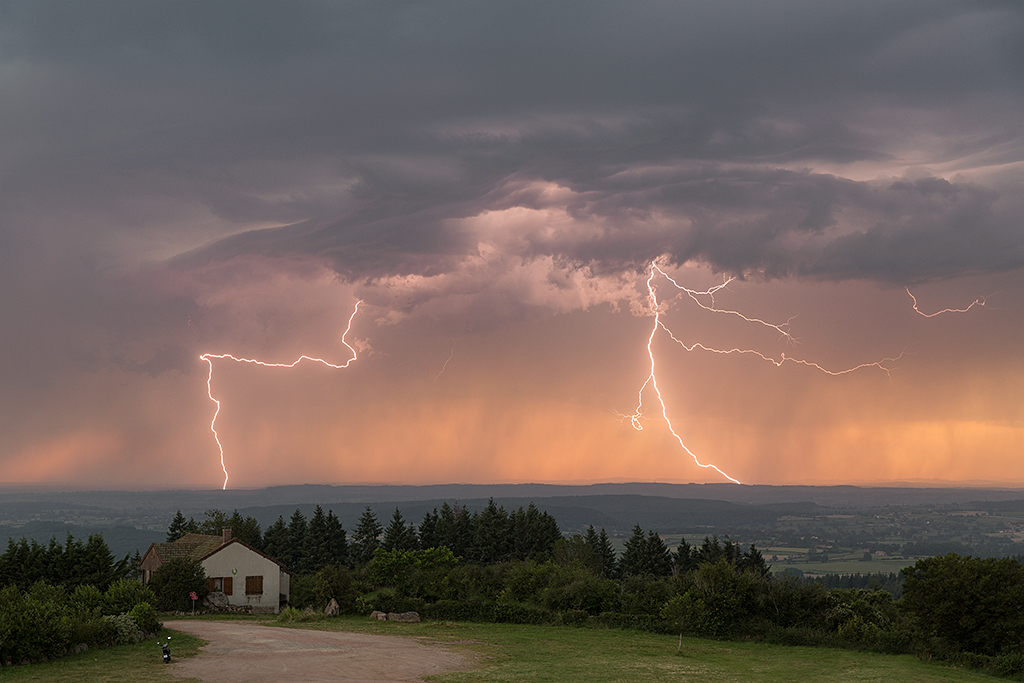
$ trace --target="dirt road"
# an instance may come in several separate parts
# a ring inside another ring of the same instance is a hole
[[[172,659],[173,674],[184,678],[194,677],[208,683],[317,683],[336,682],[355,683],[388,681],[395,682],[421,681],[423,676],[459,669],[470,665],[470,658],[437,645],[427,644],[411,638],[271,627],[249,622],[170,621],[165,623],[166,627],[190,633],[209,641],[198,656],[190,659]]]

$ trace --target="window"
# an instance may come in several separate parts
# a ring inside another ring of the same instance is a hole
[[[212,577],[208,579],[208,590],[211,592],[222,592],[229,596],[233,594],[233,577]]]
[[[258,576],[248,576],[245,578],[246,584],[245,589],[246,595],[254,595],[263,593],[263,575]]]

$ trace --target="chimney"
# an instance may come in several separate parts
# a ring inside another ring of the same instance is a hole
[[[222,543],[226,543],[231,540],[233,536],[231,527],[222,527]]]

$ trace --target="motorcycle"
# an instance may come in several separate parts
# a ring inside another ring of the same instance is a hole
[[[164,663],[166,664],[170,663],[171,655],[169,643],[170,639],[169,635],[167,639],[162,645],[162,655]]]

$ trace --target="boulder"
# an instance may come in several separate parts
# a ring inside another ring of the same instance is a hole
[[[227,609],[229,606],[228,598],[224,592],[209,592],[205,599],[205,603],[209,606],[215,609]]]
[[[328,604],[324,611],[326,616],[338,616],[340,613],[340,608],[336,600],[337,599],[332,598]]]
[[[380,611],[373,611],[370,615],[371,619],[379,620],[383,621],[387,619],[388,614]]]
[[[418,613],[414,611],[398,613],[387,613],[387,620],[391,621],[411,623],[419,623],[421,619]]]

